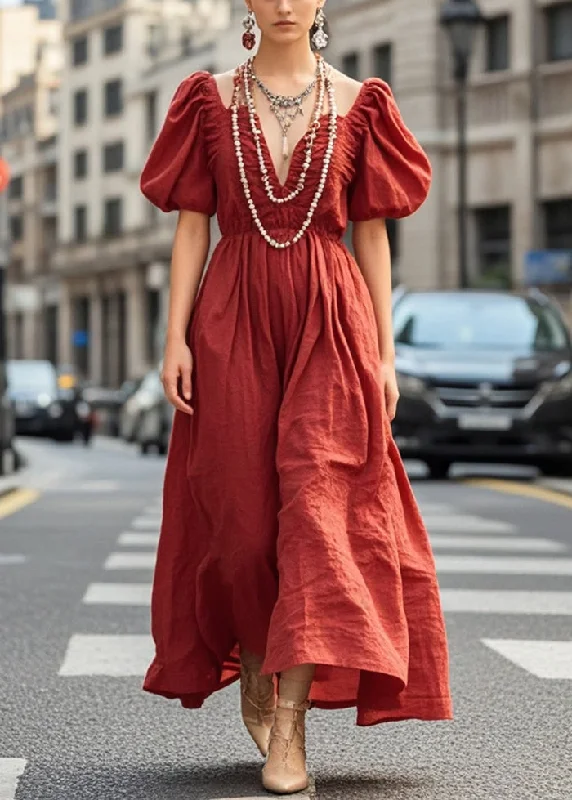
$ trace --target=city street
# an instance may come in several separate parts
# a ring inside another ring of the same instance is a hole
[[[0,800],[222,800],[267,797],[258,784],[261,762],[239,719],[237,684],[209,699],[201,711],[185,711],[177,704],[141,692],[142,674],[150,658],[149,617],[150,583],[158,532],[164,459],[154,455],[143,457],[133,448],[115,440],[96,439],[92,448],[30,441],[24,446],[32,461],[20,491],[3,496],[0,508]],[[572,496],[557,496],[523,483],[522,490],[480,481],[429,482],[418,476],[413,485],[429,529],[438,567],[450,643],[455,722],[449,723],[403,723],[356,729],[353,711],[310,711],[308,723],[309,761],[314,782],[307,795],[322,800],[571,800],[572,788]]]

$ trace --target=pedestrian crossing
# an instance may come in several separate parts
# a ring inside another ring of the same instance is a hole
[[[486,621],[504,618],[503,631],[510,620],[520,617],[534,619],[572,616],[572,589],[564,591],[561,584],[552,590],[553,580],[572,577],[572,554],[563,542],[544,537],[525,536],[515,524],[464,511],[448,503],[421,503],[421,511],[429,532],[440,582],[443,607],[447,618],[457,615],[482,615]],[[147,619],[151,598],[151,577],[155,562],[161,519],[161,504],[157,501],[146,506],[119,535],[115,546],[102,565],[105,576],[87,586],[82,603],[89,608],[116,608],[119,616],[122,608],[140,608]],[[95,635],[78,632],[71,637],[58,674],[64,677],[90,676],[142,677],[154,654],[150,637],[139,633]],[[481,638],[479,643],[505,662],[540,679],[572,680],[572,644],[567,641],[499,638],[495,636]],[[498,576],[526,581],[528,576],[536,576],[535,588],[496,586],[492,588],[461,588],[449,585],[452,581],[463,582],[468,576]]]

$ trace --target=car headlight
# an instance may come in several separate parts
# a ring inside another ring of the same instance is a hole
[[[43,393],[37,397],[37,405],[42,408],[48,408],[52,402],[52,398],[49,394]]]
[[[426,385],[422,379],[416,376],[404,373],[398,372],[396,374],[398,386],[400,393],[406,395],[418,395],[424,392]]]
[[[572,372],[570,372],[559,380],[551,381],[545,383],[543,388],[544,388],[547,397],[553,400],[560,399],[572,394]]]
[[[57,418],[61,416],[63,412],[62,406],[59,402],[55,402],[50,405],[48,412],[49,416],[53,418]]]

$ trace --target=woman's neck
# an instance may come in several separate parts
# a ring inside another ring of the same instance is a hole
[[[303,39],[284,47],[277,47],[275,43],[269,42],[262,38],[255,58],[256,72],[261,77],[267,77],[283,78],[300,76],[305,79],[314,74],[316,69],[316,60],[307,40]]]

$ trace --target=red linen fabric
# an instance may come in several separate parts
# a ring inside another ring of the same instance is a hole
[[[307,234],[293,247],[279,251],[267,245],[255,227],[243,195],[231,134],[230,118],[211,75],[196,72],[181,84],[141,176],[141,191],[160,208],[214,212],[215,205],[222,234],[199,291],[188,328],[188,341],[195,359],[192,418],[176,411],[165,476],[163,518],[152,597],[152,630],[157,652],[144,681],[146,691],[180,700],[184,707],[198,708],[209,695],[238,678],[238,643],[265,657],[264,671],[278,672],[300,663],[318,664],[310,700],[321,708],[356,707],[359,726],[409,718],[446,719],[451,717],[447,644],[432,552],[384,410],[374,309],[362,273],[341,240],[350,214],[354,220],[409,214],[421,205],[429,189],[430,169],[426,156],[402,122],[387,85],[376,79],[366,81],[352,109],[342,118],[326,188]],[[270,204],[262,184],[246,111],[241,107],[239,121],[251,191],[263,224],[276,238],[285,239],[301,226],[313,196],[327,141],[327,124],[320,127],[307,184],[297,203]],[[294,187],[304,155],[303,142],[295,148],[286,185],[279,186],[266,143],[262,145],[276,194],[287,193]]]

